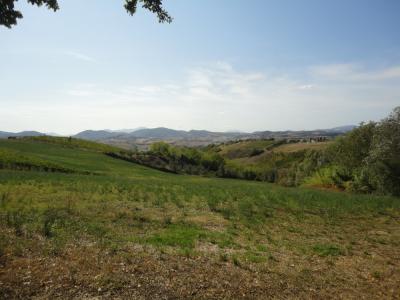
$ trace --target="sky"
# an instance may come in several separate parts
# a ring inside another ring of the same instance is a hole
[[[23,0],[16,3],[25,17],[12,30],[0,26],[0,131],[12,131],[33,130],[63,134],[71,134],[88,129],[114,129],[144,127],[166,127],[185,130],[198,129],[221,131],[295,130],[329,128],[380,119],[388,115],[393,108],[400,105],[400,0],[337,0],[333,1],[311,0],[294,1],[290,0],[164,0],[164,7],[174,19],[171,24],[159,24],[155,15],[140,8],[134,16],[129,16],[123,8],[124,1],[88,0],[59,0],[60,10],[55,13],[42,7],[34,7]]]

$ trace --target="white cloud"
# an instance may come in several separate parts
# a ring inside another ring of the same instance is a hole
[[[310,90],[314,88],[315,86],[311,84],[307,84],[303,85],[299,85],[297,88],[300,90]]]
[[[185,72],[183,80],[171,80],[143,85],[114,85],[80,84],[50,96],[48,101],[41,100],[30,106],[26,105],[8,110],[2,109],[0,116],[5,123],[21,122],[23,128],[40,129],[69,133],[86,129],[149,127],[163,126],[180,129],[205,129],[222,131],[237,128],[243,131],[295,129],[310,129],[358,123],[363,120],[378,119],[385,116],[394,106],[398,105],[400,97],[400,80],[398,66],[376,70],[363,68],[357,65],[329,65],[306,68],[301,76],[290,76],[286,74],[274,76],[267,72],[239,70],[226,63],[219,62],[190,69]]]
[[[65,51],[61,53],[67,56],[71,57],[75,59],[87,62],[97,62],[95,61],[97,60],[92,57],[82,53],[73,51]]]
[[[393,66],[385,68],[375,69],[368,69],[358,64],[330,64],[326,65],[316,66],[310,68],[310,74],[316,78],[327,79],[341,81],[356,81],[361,82],[380,81],[394,79],[400,79],[400,66]]]

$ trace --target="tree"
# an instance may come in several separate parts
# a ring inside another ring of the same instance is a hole
[[[360,126],[354,129],[345,136],[339,138],[333,146],[329,149],[331,153],[330,153],[334,158],[334,163],[339,166],[351,173],[354,170],[363,167],[365,164],[365,160],[368,156],[370,152],[373,137],[377,125],[373,121],[368,123],[361,123]]]
[[[156,142],[150,145],[150,151],[161,155],[165,157],[169,157],[171,152],[171,146],[168,144],[164,142]]]
[[[336,176],[338,179],[349,183],[348,187],[353,190],[363,192],[377,192],[383,194],[400,195],[400,107],[396,107],[388,117],[376,123],[374,122],[363,124],[335,142],[328,151],[328,155],[331,160],[334,172],[328,175],[332,178]]]
[[[367,160],[366,168],[368,172],[372,186],[378,191],[382,193],[389,193],[393,195],[400,195],[400,107],[396,107],[390,115],[379,123],[375,131],[372,143],[370,154]]]
[[[165,22],[170,23],[172,19],[167,12],[163,9],[162,4],[162,0],[125,0],[125,4],[124,6],[128,13],[132,15],[136,13],[138,3],[142,4],[142,7],[156,14],[160,23],[164,23]],[[23,16],[21,12],[15,9],[15,2],[19,0],[0,0],[0,24],[9,28],[17,24],[17,20],[23,18]],[[35,5],[39,7],[43,5],[52,10],[56,12],[59,8],[58,0],[27,0],[29,4]]]

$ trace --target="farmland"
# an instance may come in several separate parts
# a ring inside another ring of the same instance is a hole
[[[398,295],[400,243],[400,202],[398,198],[322,191],[303,188],[286,188],[266,183],[165,173],[104,155],[103,145],[57,140],[31,140],[0,141],[1,156],[7,155],[7,162],[0,171],[0,205],[1,209],[0,248],[0,294],[2,298],[42,297],[47,298],[121,297],[130,298],[240,298],[249,299],[270,297],[281,298],[307,297],[342,298],[377,296],[392,297]],[[21,169],[12,164],[13,156],[16,161],[22,157],[25,163],[40,164],[40,168]],[[60,169],[45,168],[46,164]]]

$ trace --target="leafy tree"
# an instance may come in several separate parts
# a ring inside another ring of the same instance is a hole
[[[354,129],[345,136],[339,138],[333,146],[329,149],[333,158],[334,163],[340,166],[345,170],[350,172],[355,169],[359,168],[363,166],[365,162],[365,160],[369,154],[375,130],[376,124],[377,123],[371,122],[367,123],[363,123],[358,127]]]
[[[150,151],[163,156],[166,157],[170,156],[171,150],[171,146],[168,144],[164,142],[155,142],[157,143],[153,143],[150,147]]]
[[[172,19],[167,12],[163,9],[162,4],[162,0],[125,0],[125,4],[124,6],[128,13],[132,16],[136,11],[139,2],[142,6],[142,7],[156,14],[160,23],[164,23],[165,22],[170,23]],[[17,24],[17,20],[23,17],[22,13],[18,10],[15,9],[15,2],[19,0],[0,0],[0,24],[9,28]],[[49,9],[56,11],[60,8],[57,0],[27,0],[29,4],[40,6],[44,5]]]
[[[373,187],[373,188],[382,193],[389,193],[395,195],[400,195],[400,107],[396,107],[390,115],[379,123],[375,131],[369,156],[366,161],[365,172],[368,174],[370,183]]]
[[[396,107],[390,115],[390,116],[377,123],[372,122],[361,125],[343,137],[339,138],[333,146],[327,151],[332,165],[330,169],[331,173],[323,173],[331,178],[336,185],[341,181],[350,189],[361,192],[377,192],[383,194],[400,195],[400,107]]]

